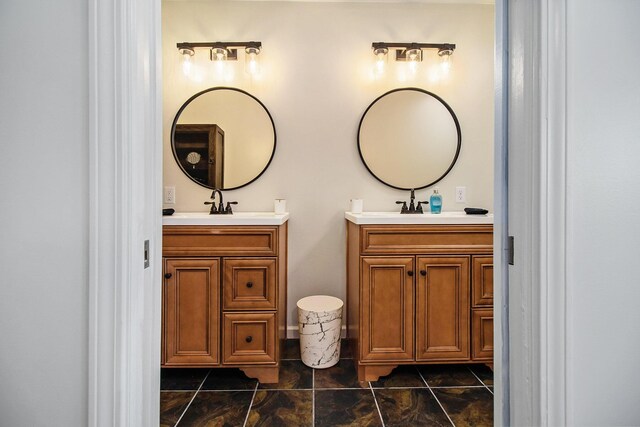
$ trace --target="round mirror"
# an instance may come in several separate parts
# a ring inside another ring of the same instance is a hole
[[[275,127],[271,116],[265,106],[255,97],[239,89],[223,87],[215,87],[197,93],[184,103],[177,113],[172,126],[171,137],[173,153],[176,161],[185,174],[195,182],[207,188],[229,190],[240,188],[256,180],[268,167],[274,155],[276,143]]]
[[[366,110],[360,122],[358,134],[358,147],[361,158],[366,167],[373,176],[390,187],[407,190],[425,188],[438,182],[452,169],[458,157],[461,145],[461,134],[459,122],[450,106],[438,96],[425,90],[414,88],[403,88],[390,91],[377,98]]]

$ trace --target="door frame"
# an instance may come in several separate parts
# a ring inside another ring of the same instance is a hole
[[[90,212],[88,426],[135,425],[159,425],[160,330],[161,272],[161,215],[162,159],[161,84],[161,2],[157,0],[89,0],[90,152]],[[496,425],[519,424],[566,425],[566,330],[565,231],[566,69],[566,0],[534,2],[496,0],[496,20],[495,219],[494,251],[496,264],[495,329],[495,421]],[[530,233],[517,237],[517,259],[531,259],[531,279],[526,283],[510,283],[506,255],[508,230],[508,137],[521,139],[535,155],[531,159],[531,171],[517,185],[537,205],[521,219]],[[533,78],[522,80],[523,86],[515,88],[509,65],[526,57],[530,63]],[[534,300],[514,301],[508,287],[537,285],[542,285]],[[532,362],[528,378],[520,378],[519,360],[508,360],[515,348],[527,351]],[[532,133],[512,127],[512,117],[521,114],[535,118]],[[509,308],[515,304],[527,320],[510,329]],[[144,270],[141,266],[143,240],[150,240],[151,268]],[[523,49],[513,51],[514,42]]]
[[[498,382],[496,386],[496,425],[532,425],[551,426],[567,424],[567,363],[570,337],[567,332],[566,229],[566,178],[567,0],[544,0],[537,2],[514,0],[496,0],[506,17],[507,64],[502,68],[507,109],[500,115],[504,121],[495,131],[504,142],[497,142],[496,159],[496,204],[502,207],[497,224],[495,253],[499,259],[495,301],[500,303],[496,333],[502,363],[497,365]],[[514,265],[510,266],[507,261],[508,235],[514,236]],[[501,189],[498,177],[508,185]]]
[[[161,59],[161,2],[157,0],[88,0],[89,142],[89,262],[88,403],[87,426],[150,426],[159,424],[161,286],[161,253],[162,207],[161,192],[162,180]],[[145,256],[149,261],[149,268],[145,268]]]

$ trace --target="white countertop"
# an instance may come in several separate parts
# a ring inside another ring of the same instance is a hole
[[[283,225],[289,218],[289,213],[279,214],[271,212],[235,212],[230,215],[220,214],[222,215],[212,215],[207,212],[176,212],[170,216],[163,216],[163,225]]]
[[[365,212],[359,213],[345,212],[345,218],[355,224],[378,224],[382,225],[387,224],[493,224],[493,214],[479,215],[469,215],[462,211],[448,211],[438,214],[427,213],[421,214],[401,214],[398,212]]]

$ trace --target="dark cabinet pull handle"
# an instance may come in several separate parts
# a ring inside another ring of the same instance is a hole
[[[253,287],[253,283],[251,282],[247,282],[246,285],[247,288],[251,288]]]
[[[247,343],[251,343],[252,341],[252,336],[249,336],[245,338],[245,340]]]
[[[172,276],[172,274],[170,273],[166,273],[165,275],[164,273],[164,278],[167,279],[171,278]]]
[[[410,276],[413,276],[414,272],[413,271],[409,271],[406,273]]]
[[[420,270],[420,274],[423,276],[426,276],[427,273],[426,270]]]

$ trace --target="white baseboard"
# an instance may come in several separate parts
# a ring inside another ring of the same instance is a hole
[[[299,330],[297,326],[287,326],[287,339],[299,339]],[[342,339],[346,338],[346,325],[342,325],[341,330],[341,337]]]

